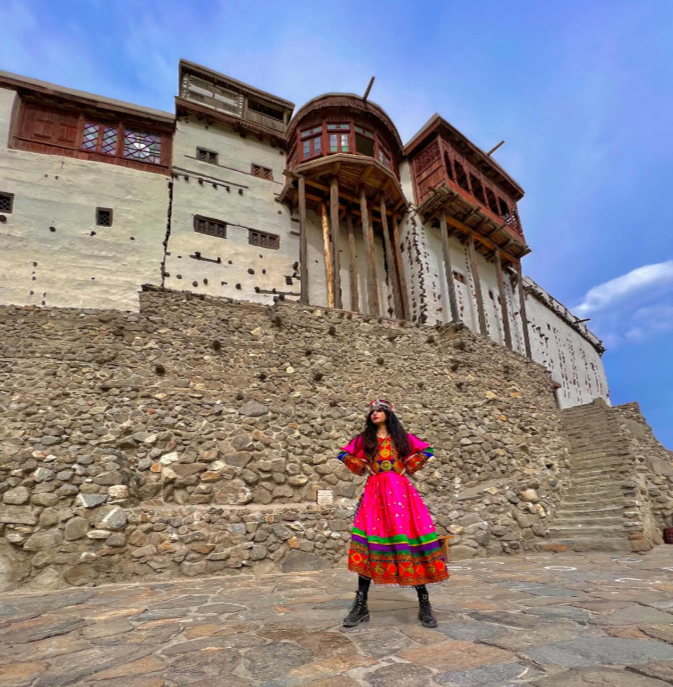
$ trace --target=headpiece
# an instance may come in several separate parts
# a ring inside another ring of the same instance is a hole
[[[393,412],[393,405],[389,402],[380,398],[370,402],[370,410],[377,410],[381,409]]]

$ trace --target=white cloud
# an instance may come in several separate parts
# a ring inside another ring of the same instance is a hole
[[[613,306],[618,303],[637,297],[648,296],[647,291],[659,293],[673,287],[673,260],[665,262],[642,266],[631,271],[621,276],[603,283],[590,289],[585,296],[581,304],[573,309],[577,314],[584,316]]]

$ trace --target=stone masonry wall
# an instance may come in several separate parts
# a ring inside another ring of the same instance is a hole
[[[635,458],[636,468],[643,498],[648,500],[648,508],[660,529],[673,526],[673,452],[665,448],[657,439],[642,413],[638,403],[634,402],[615,407],[614,411],[619,419],[622,432],[626,437],[632,454]]]
[[[368,401],[377,395],[391,399],[407,428],[436,446],[436,457],[412,479],[436,518],[439,531],[456,535],[452,549],[455,559],[530,550],[545,536],[567,475],[567,450],[547,372],[541,366],[463,328],[423,326],[285,303],[267,306],[149,288],[141,294],[140,313],[25,307],[0,308],[0,500],[0,585],[44,587],[87,584],[159,576],[311,569],[344,564],[355,503],[365,480],[353,475],[336,460],[337,450],[362,428]],[[316,505],[317,490],[333,490],[332,506]]]

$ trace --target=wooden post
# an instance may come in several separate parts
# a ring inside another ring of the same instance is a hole
[[[525,293],[523,283],[521,261],[519,261],[517,265],[517,271],[520,306],[520,310],[524,340],[526,356],[532,358],[528,321],[527,317],[525,299]]]
[[[512,341],[509,315],[506,297],[505,285],[503,276],[501,259],[499,250],[495,249],[495,261],[497,276],[500,302],[503,321],[505,344],[512,351]]]
[[[456,323],[460,322],[460,315],[457,300],[450,251],[448,230],[445,209],[440,212],[440,229],[445,267],[447,287],[449,296],[449,300],[451,320]]]
[[[339,193],[338,180],[335,175],[330,182],[330,220],[333,250],[334,307],[339,309],[343,308],[340,275],[339,224]]]
[[[487,336],[488,334],[483,297],[477,262],[476,253],[474,242],[474,235],[471,231],[469,234],[469,253],[471,268],[475,286],[475,293],[477,302],[479,325],[480,334]]]
[[[300,228],[300,273],[301,289],[300,302],[303,304],[309,304],[308,262],[307,252],[307,226],[305,181],[304,177],[300,177],[298,183],[299,210]]]
[[[393,254],[386,212],[386,207],[385,198],[382,194],[380,202],[380,209],[386,259],[393,293],[393,298],[395,314],[398,319],[404,319],[399,283],[397,277],[397,272]]]
[[[367,277],[369,304],[369,315],[380,316],[379,295],[376,270],[374,238],[367,205],[367,200],[364,187],[360,188],[360,206],[362,223],[363,235],[368,252],[368,273]]]
[[[399,227],[397,217],[393,214],[393,250],[396,263],[398,277],[400,288],[403,310],[403,317],[409,320],[411,316],[409,306],[404,269],[400,248]]]
[[[327,304],[329,308],[334,308],[334,281],[332,255],[329,230],[329,224],[326,205],[322,202],[321,207],[321,212],[323,239],[325,269],[327,292]]]
[[[355,312],[359,312],[359,299],[357,273],[357,263],[352,215],[349,209],[346,213],[346,221],[348,238],[349,258],[349,282],[350,290],[351,310]]]

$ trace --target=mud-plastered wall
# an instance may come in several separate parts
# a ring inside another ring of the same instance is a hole
[[[0,89],[0,192],[14,194],[12,213],[2,213],[6,220],[0,223],[0,302],[6,304],[27,304],[66,307],[111,308],[137,311],[140,286],[144,283],[161,284],[162,242],[166,233],[170,179],[164,175],[109,164],[17,150],[7,147],[17,96],[14,90]],[[112,226],[97,226],[97,208],[112,209]]]

